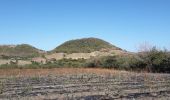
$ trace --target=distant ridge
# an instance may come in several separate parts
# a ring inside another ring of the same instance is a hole
[[[83,39],[79,39],[71,40],[67,41],[62,44],[54,49],[50,51],[47,51],[51,54],[56,53],[69,53],[67,54],[76,53],[89,53],[97,51],[102,51],[102,50],[106,51],[113,50],[123,51],[122,49],[113,45],[108,42],[105,41],[101,39],[95,38],[81,38]],[[8,58],[19,57],[32,58],[36,57],[40,57],[45,54],[46,56],[46,51],[41,50],[34,47],[28,44],[21,44],[19,45],[0,45],[0,58],[6,57]]]
[[[0,56],[15,57],[34,57],[38,56],[42,53],[45,51],[43,51],[38,49],[30,45],[26,44],[22,44],[18,45],[0,45]]]
[[[83,38],[81,39],[77,39],[68,41],[55,48],[55,49],[51,51],[52,53],[56,52],[57,53],[61,52],[66,53],[87,53],[101,50],[102,49],[108,49],[121,50],[121,49],[101,39],[95,38]]]

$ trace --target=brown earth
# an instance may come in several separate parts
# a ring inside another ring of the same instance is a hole
[[[113,56],[117,55],[122,56],[130,56],[135,54],[135,53],[123,51],[123,50],[106,49],[103,49],[99,51],[95,51],[90,53],[73,53],[69,54],[65,53],[57,53],[47,54],[45,55],[46,59],[50,59],[55,58],[53,59],[59,60],[64,58],[69,59],[83,59],[81,58],[86,59],[88,59],[92,57],[96,57],[109,56]]]
[[[140,73],[121,71],[110,69],[100,69],[78,68],[57,68],[55,69],[0,69],[0,99],[5,100],[10,100],[8,99],[17,100],[73,100],[135,100],[170,100],[170,74],[160,74],[144,73]]]

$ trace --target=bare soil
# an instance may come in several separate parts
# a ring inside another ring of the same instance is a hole
[[[60,100],[170,100],[170,74],[160,74],[144,73],[140,73],[121,71],[104,69],[100,69],[66,68],[57,68],[55,69],[4,69],[0,70],[0,99],[3,100]]]

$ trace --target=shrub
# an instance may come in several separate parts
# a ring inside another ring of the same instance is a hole
[[[101,59],[101,64],[103,68],[113,68],[117,69],[118,68],[116,56],[107,56],[109,57],[105,57]]]
[[[97,58],[93,58],[89,60],[87,60],[86,64],[85,62],[85,67],[92,67],[95,68],[93,67],[107,68],[117,68],[117,64],[115,63],[117,63],[116,58],[115,56],[109,56],[105,57]]]
[[[148,52],[144,52],[146,53],[140,56],[144,59],[144,60],[146,64],[146,67],[149,72],[170,72],[170,55],[166,50],[162,51],[164,50],[159,50],[155,47],[154,47]]]
[[[89,60],[85,63],[85,67],[91,67],[95,68],[93,67],[107,68],[111,68],[123,70],[135,70],[137,71],[144,70],[146,66],[146,62],[145,64],[144,60],[137,56],[107,56],[105,57],[97,58],[93,59],[95,58]]]

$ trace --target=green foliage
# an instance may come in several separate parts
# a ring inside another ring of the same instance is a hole
[[[58,60],[51,62],[50,61],[45,64],[35,62],[31,62],[33,63],[29,65],[19,66],[17,64],[17,60],[16,63],[12,62],[9,64],[0,65],[0,68],[49,68],[68,67],[84,67],[97,68],[95,67],[102,68],[110,68],[124,70],[142,71],[157,72],[163,72],[170,73],[170,55],[168,52],[160,50],[154,49],[152,49],[152,50],[144,54],[137,56],[139,55],[127,56],[109,56],[97,58],[92,58],[87,60],[83,59],[73,60],[75,59],[64,59]]]
[[[128,69],[132,70],[141,71],[146,69],[146,64],[143,59],[139,58],[140,57],[132,56],[134,57],[130,57],[127,61],[128,65],[129,65],[127,69],[125,70],[130,70]]]
[[[83,67],[83,65],[85,61],[84,59],[72,60],[74,59],[63,59],[56,61],[53,63],[54,67]]]
[[[1,66],[0,64],[0,69],[10,69],[15,68],[19,68],[18,65],[14,64],[2,64]]]
[[[16,64],[10,63],[12,64],[6,64],[0,65],[0,68],[4,69],[13,68],[21,68],[19,69],[28,68],[36,69],[39,68],[52,68],[67,67],[83,67],[86,60],[84,59],[79,59],[75,60],[71,59],[60,59],[62,60],[58,60],[52,63],[53,62],[48,62],[45,64],[40,63],[32,61],[32,64],[24,65],[20,66]]]
[[[86,64],[85,62],[85,67],[92,67],[111,68],[123,70],[127,70],[142,71],[154,72],[161,73],[163,72],[170,73],[170,53],[165,50],[159,50],[154,47],[152,50],[141,55],[142,54],[130,56],[110,56],[98,58],[87,60]]]
[[[138,57],[134,56],[107,56],[105,57],[104,57],[93,59],[88,60],[85,64],[85,67],[91,67],[95,68],[93,67],[107,68],[111,68],[123,70],[135,70],[137,71],[144,70],[146,65],[142,59]]]
[[[95,59],[94,58],[87,60],[84,64],[85,68],[86,67],[92,68],[101,67],[101,61],[99,59]]]
[[[94,67],[92,68],[96,67],[107,68],[115,68],[116,70],[117,66],[117,61],[115,56],[106,56],[108,57],[95,58],[94,60],[94,58],[87,61],[84,66],[87,67]]]
[[[146,67],[149,72],[170,72],[170,55],[166,50],[162,51],[164,50],[159,50],[155,47],[153,47],[149,52],[145,52],[147,53],[141,56],[144,60],[147,65],[147,67]]]
[[[101,59],[101,64],[103,68],[113,68],[117,69],[118,65],[117,67],[117,61],[116,56],[107,56],[109,57],[105,57]]]
[[[36,57],[40,55],[39,50],[29,45],[25,44],[20,44],[22,45],[10,46],[6,45],[2,46],[0,46],[0,53],[2,58],[8,59],[12,58],[16,58],[20,57],[22,59],[23,58],[24,59],[34,57]]]
[[[100,50],[100,49],[105,48],[110,48],[121,49],[112,45],[107,42],[100,39],[94,38],[83,38],[85,39],[80,39],[68,41],[58,47],[51,52],[56,52],[71,53],[87,53]]]

